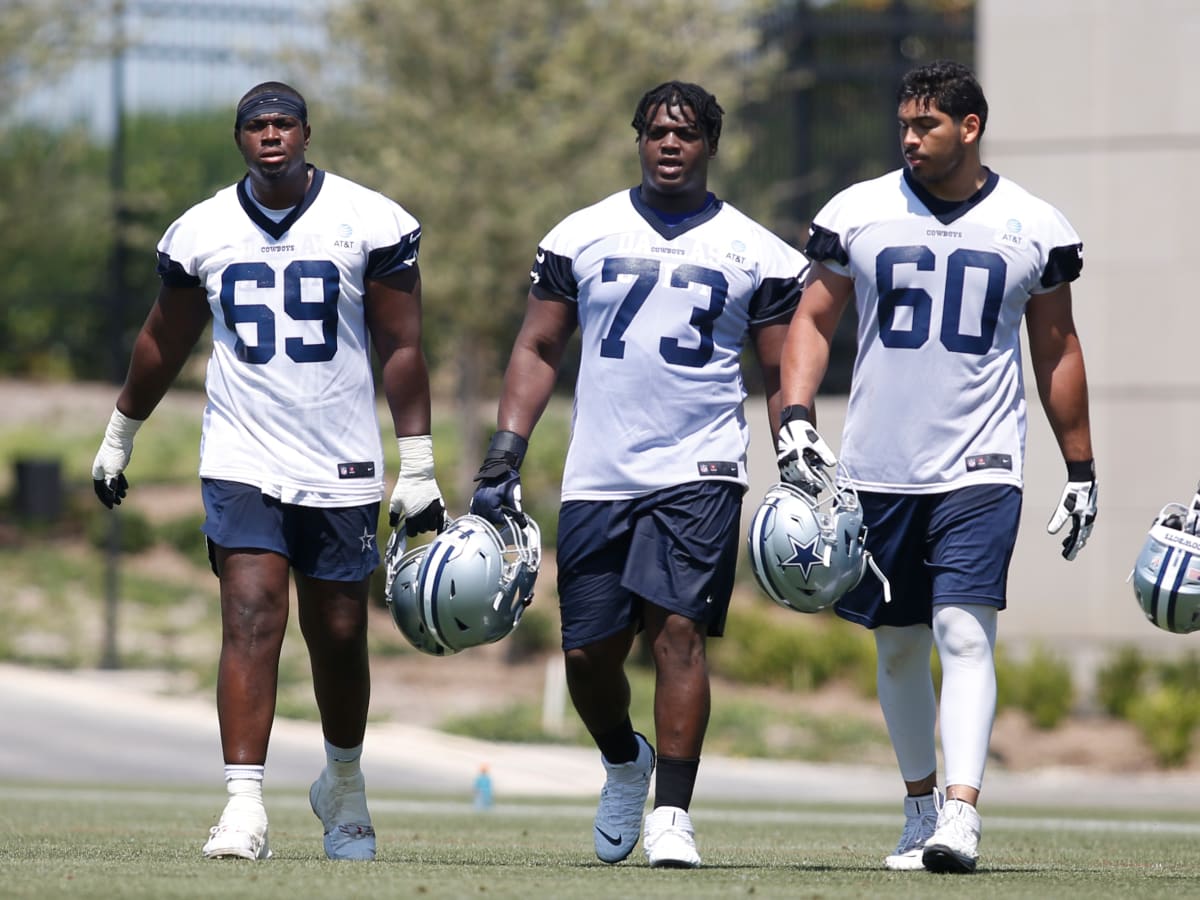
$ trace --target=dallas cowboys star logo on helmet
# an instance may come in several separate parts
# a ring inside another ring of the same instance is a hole
[[[784,567],[798,567],[802,570],[803,576],[806,580],[810,578],[812,567],[819,564],[824,565],[824,559],[815,551],[820,540],[820,534],[812,536],[810,541],[802,543],[790,535],[788,537],[792,552],[792,557],[780,561],[780,565]]]

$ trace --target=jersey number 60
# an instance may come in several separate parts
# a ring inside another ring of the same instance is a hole
[[[948,256],[940,336],[941,343],[952,352],[982,355],[991,348],[1003,299],[1006,265],[1004,258],[995,252],[964,249],[957,249]],[[922,346],[929,339],[933,298],[924,288],[895,288],[893,279],[894,267],[901,265],[914,265],[920,271],[934,271],[936,259],[932,250],[924,246],[887,247],[876,257],[876,281],[879,299],[878,308],[880,341],[889,348],[914,349]],[[962,322],[965,273],[968,268],[981,269],[987,274],[978,334],[962,334]],[[905,306],[912,307],[911,329],[895,329],[896,309]]]

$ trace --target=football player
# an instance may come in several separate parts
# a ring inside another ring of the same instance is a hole
[[[756,349],[773,424],[778,412],[778,359],[807,263],[800,253],[708,190],[708,170],[717,152],[724,112],[714,97],[698,85],[671,80],[645,93],[634,115],[642,182],[568,216],[548,233],[536,250],[525,317],[511,354],[498,411],[498,428],[479,473],[471,510],[490,519],[520,506],[519,470],[532,432],[550,397],[567,341],[578,328],[582,343],[570,444],[565,462],[557,545],[558,585],[567,678],[573,704],[597,745],[607,774],[594,824],[594,846],[599,859],[612,864],[627,858],[640,838],[644,807],[657,757],[654,809],[645,822],[644,852],[653,867],[697,867],[700,863],[689,812],[711,702],[704,643],[723,632],[738,546],[748,438],[740,357],[747,340]],[[657,672],[654,711],[657,752],[633,726],[624,664],[636,633],[643,628]]]
[[[1073,320],[1071,286],[1082,270],[1082,242],[1060,211],[982,165],[980,152],[988,111],[984,94],[969,68],[942,60],[907,73],[898,91],[898,125],[904,168],[842,190],[816,215],[805,251],[813,264],[784,348],[779,459],[784,480],[805,484],[813,467],[839,465],[839,476],[859,490],[869,549],[891,582],[892,602],[885,605],[879,584],[867,578],[834,608],[838,615],[873,630],[878,653],[878,694],[907,793],[905,828],[887,868],[967,872],[975,870],[981,825],[977,807],[997,698],[994,659],[997,613],[1006,606],[1006,580],[1021,508],[1026,418],[1019,331],[1024,319],[1039,395],[1066,464],[1067,483],[1048,526],[1053,534],[1069,523],[1062,554],[1072,561],[1088,539],[1095,518],[1097,493],[1083,356]],[[858,348],[839,460],[814,428],[809,411],[829,357],[834,326],[851,299],[858,311]],[[942,669],[940,722],[945,771],[945,796],[937,788],[934,728],[937,713],[930,668],[931,646],[936,644]]]
[[[408,534],[440,528],[445,512],[433,465],[428,377],[421,346],[419,223],[395,202],[305,161],[311,133],[304,98],[287,84],[272,82],[253,87],[238,103],[233,136],[247,167],[247,176],[187,211],[169,227],[157,246],[161,289],[133,348],[131,363],[92,469],[96,493],[110,509],[124,498],[134,435],[159,403],[210,321],[213,335],[199,464],[210,560],[219,579],[223,627],[216,699],[229,800],[203,849],[204,856],[264,859],[270,855],[262,782],[275,706],[279,656],[289,611],[289,577],[293,577],[325,741],[327,765],[310,790],[310,804],[323,823],[325,853],[333,859],[373,859],[376,846],[360,764],[370,690],[366,635],[368,579],[380,560],[375,536],[385,481],[370,357],[374,348],[400,449],[401,467],[389,504],[393,525],[403,519]]]

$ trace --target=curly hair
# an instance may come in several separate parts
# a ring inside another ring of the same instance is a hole
[[[901,81],[897,94],[897,106],[912,100],[923,106],[932,103],[957,122],[971,113],[979,118],[981,136],[986,126],[988,105],[982,89],[971,69],[957,62],[948,60],[937,60],[909,71]]]
[[[690,107],[705,134],[711,151],[716,152],[721,131],[724,111],[714,96],[698,84],[676,81],[667,81],[646,92],[639,102],[631,124],[640,139],[660,106]]]

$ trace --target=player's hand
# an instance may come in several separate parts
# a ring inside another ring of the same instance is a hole
[[[134,436],[145,420],[133,420],[114,408],[92,468],[94,490],[100,502],[110,509],[121,503],[127,492],[128,484],[124,471],[128,466],[132,452]]]
[[[781,413],[781,425],[777,447],[777,459],[781,480],[818,494],[827,479],[818,471],[822,467],[836,467],[837,460],[831,449],[807,418],[807,409],[788,406]]]
[[[1062,556],[1067,560],[1073,560],[1085,545],[1091,533],[1097,512],[1098,487],[1095,477],[1093,461],[1083,463],[1068,463],[1068,481],[1047,527],[1048,533],[1055,534],[1070,520],[1071,527],[1063,542]]]
[[[397,437],[401,457],[400,470],[389,503],[389,525],[398,529],[403,521],[406,536],[413,537],[422,532],[444,530],[446,514],[444,501],[435,477],[431,435]]]
[[[470,504],[470,512],[496,524],[502,524],[505,515],[509,516],[523,526],[527,523],[523,510],[519,469],[527,448],[527,440],[513,432],[500,431],[494,435],[483,463],[474,480],[478,484]]]

